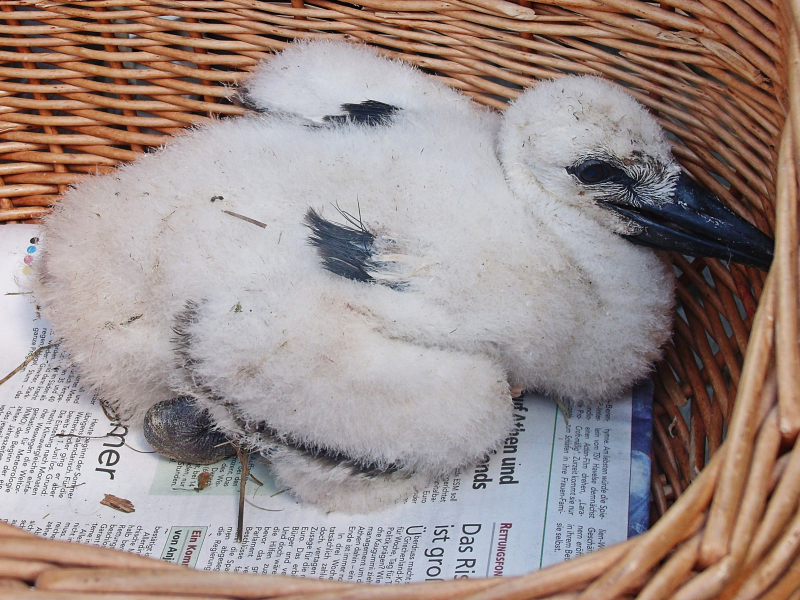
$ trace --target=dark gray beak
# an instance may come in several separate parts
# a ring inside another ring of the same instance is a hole
[[[649,205],[634,206],[608,201],[602,203],[644,228],[639,234],[624,236],[633,243],[658,249],[677,252],[696,257],[710,257],[736,262],[766,271],[771,265],[774,245],[772,240],[751,224],[726,207],[713,195],[682,173],[679,177],[672,200],[659,206]]]

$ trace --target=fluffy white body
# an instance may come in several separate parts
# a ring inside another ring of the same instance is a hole
[[[249,84],[249,101],[274,113],[221,121],[174,138],[166,147],[108,175],[92,178],[67,193],[46,223],[36,298],[87,382],[128,421],[137,422],[152,404],[179,395],[194,395],[225,433],[248,440],[270,458],[276,478],[299,498],[330,510],[367,511],[402,498],[434,478],[477,461],[500,444],[512,427],[510,386],[521,386],[559,396],[592,400],[612,397],[646,375],[670,333],[674,278],[658,256],[619,237],[628,227],[564,169],[579,157],[601,150],[625,161],[647,160],[677,171],[659,128],[645,110],[617,88],[593,78],[568,78],[535,86],[499,117],[404,64],[388,61],[363,48],[339,43],[300,44],[262,66]],[[356,281],[325,270],[304,218],[310,207],[329,222],[348,224],[342,212],[355,216],[375,238],[373,282]],[[341,111],[341,103],[376,100],[400,108],[387,125],[307,125]]]

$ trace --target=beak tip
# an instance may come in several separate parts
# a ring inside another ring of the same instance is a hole
[[[673,193],[672,201],[660,205],[632,206],[609,202],[603,203],[643,229],[637,234],[625,236],[633,243],[697,257],[708,257],[735,262],[767,271],[771,266],[774,250],[773,240],[727,207],[716,197],[682,173],[679,177]]]

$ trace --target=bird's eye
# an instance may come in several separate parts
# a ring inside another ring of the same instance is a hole
[[[581,183],[588,184],[596,184],[603,183],[620,179],[623,175],[619,169],[602,161],[596,160],[588,160],[584,162],[567,168],[567,172],[577,177]]]

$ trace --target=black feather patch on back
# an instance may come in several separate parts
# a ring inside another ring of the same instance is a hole
[[[389,125],[394,114],[400,110],[398,107],[378,101],[371,100],[367,100],[357,104],[351,103],[342,104],[341,107],[345,114],[341,115],[330,115],[323,117],[323,120],[330,123],[343,124],[355,124],[371,126],[376,126]]]
[[[374,279],[367,270],[369,261],[372,256],[372,245],[376,237],[370,232],[358,221],[351,217],[347,219],[356,226],[338,225],[323,218],[313,208],[309,208],[303,222],[313,231],[308,241],[316,247],[325,268],[333,273],[353,280],[371,283]]]

